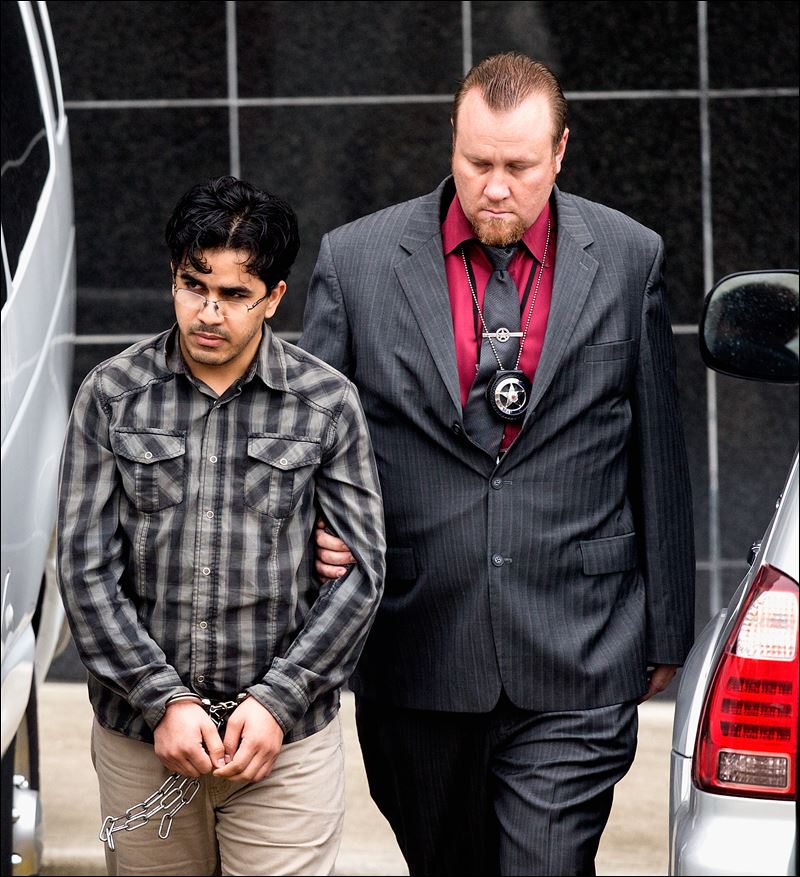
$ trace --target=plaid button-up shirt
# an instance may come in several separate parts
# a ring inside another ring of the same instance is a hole
[[[191,691],[216,702],[246,690],[273,714],[291,743],[323,728],[338,710],[339,688],[353,670],[383,590],[385,540],[379,484],[366,423],[355,389],[346,378],[311,355],[275,337],[266,324],[259,351],[244,376],[219,397],[186,369],[177,341],[177,328],[135,345],[95,368],[83,383],[73,407],[62,462],[59,507],[59,574],[61,589],[75,642],[89,673],[90,698],[100,724],[131,737],[149,742],[171,696]],[[357,562],[347,575],[321,585],[314,577],[311,535],[318,509],[349,546]]]

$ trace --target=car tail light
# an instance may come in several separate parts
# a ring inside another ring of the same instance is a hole
[[[759,571],[737,621],[727,641],[705,698],[693,765],[693,780],[697,786],[709,792],[751,797],[794,799],[797,788],[798,699],[798,584],[775,568],[765,564]]]

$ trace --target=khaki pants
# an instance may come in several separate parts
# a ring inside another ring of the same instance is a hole
[[[344,811],[344,757],[339,715],[323,731],[283,747],[269,776],[259,783],[236,783],[206,775],[194,799],[176,814],[167,840],[158,837],[160,818],[156,817],[139,829],[114,833],[115,851],[105,850],[109,875],[332,875],[340,843]],[[92,757],[99,780],[102,817],[122,815],[127,809],[150,796],[170,774],[155,756],[153,746],[102,728],[95,719],[92,731]]]

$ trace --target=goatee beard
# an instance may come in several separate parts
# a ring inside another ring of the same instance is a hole
[[[497,219],[495,220],[487,220],[479,224],[471,223],[476,236],[483,245],[497,247],[507,247],[520,241],[526,230],[526,226],[518,219],[512,222]]]

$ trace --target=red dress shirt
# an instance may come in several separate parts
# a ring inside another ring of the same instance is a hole
[[[473,301],[461,253],[461,244],[465,245],[475,281],[478,301],[482,309],[484,292],[493,269],[455,195],[442,225],[444,257],[452,313],[462,408],[466,403],[479,360],[482,328],[479,323],[476,337]],[[513,258],[508,269],[519,291],[521,301],[532,269],[538,270],[544,253],[548,220],[552,225],[547,257],[519,366],[532,382],[541,355],[550,307],[556,248],[556,229],[549,201],[536,220],[526,231],[522,239],[523,246]],[[506,450],[517,436],[522,426],[518,424],[506,424],[500,450]],[[529,307],[537,279],[535,275],[528,301]],[[527,318],[527,307],[521,318],[521,331]],[[504,368],[513,369],[515,362],[504,363]]]

